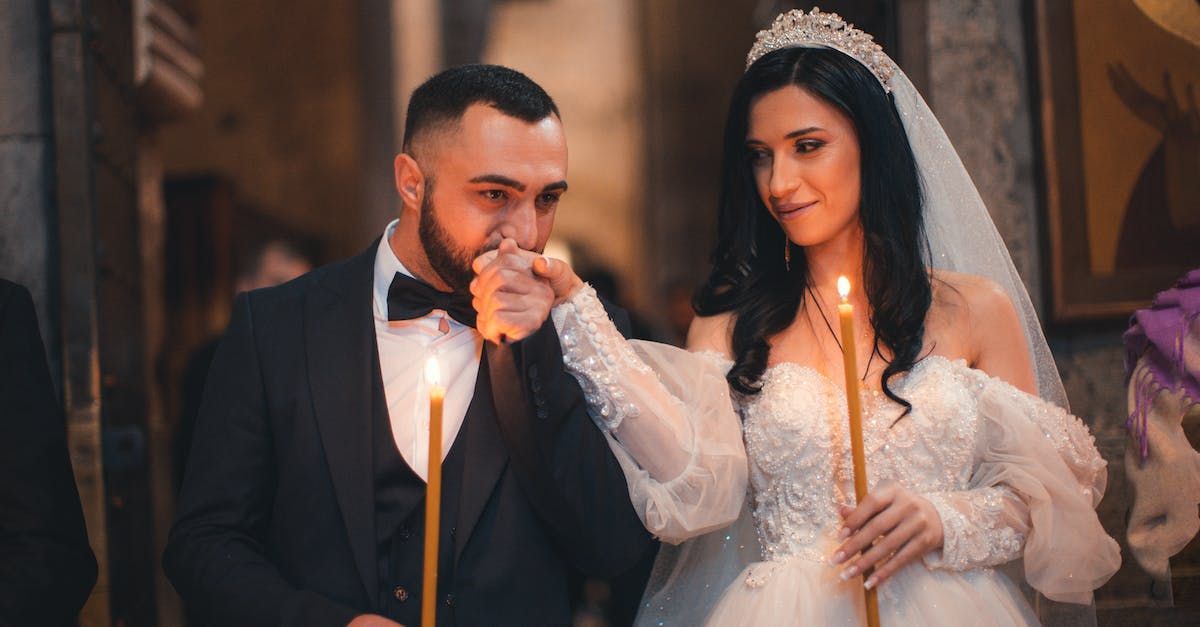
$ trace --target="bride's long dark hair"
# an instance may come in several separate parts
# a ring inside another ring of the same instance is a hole
[[[784,266],[785,233],[758,196],[745,143],[751,107],[759,96],[792,84],[840,109],[853,122],[860,145],[861,190],[859,218],[864,235],[863,277],[877,343],[893,353],[882,375],[884,394],[907,409],[912,406],[893,392],[888,383],[896,375],[910,370],[919,357],[924,338],[924,325],[932,296],[920,185],[915,160],[895,106],[872,73],[850,57],[833,50],[814,48],[788,48],[766,54],[747,70],[735,88],[725,128],[717,242],[711,274],[694,299],[694,308],[703,317],[731,311],[735,319],[731,346],[735,362],[727,377],[732,389],[746,396],[758,393],[769,356],[769,339],[786,329],[799,313],[808,279],[808,266],[800,249],[792,248],[790,272]]]

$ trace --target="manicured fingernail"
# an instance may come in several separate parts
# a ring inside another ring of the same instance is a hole
[[[847,527],[842,527],[838,533],[838,539],[843,540],[849,537],[850,533],[850,529]]]
[[[838,564],[842,563],[845,559],[845,553],[842,551],[838,551],[833,555],[832,560],[832,564]]]
[[[872,576],[864,583],[864,588],[868,590],[872,589],[876,584],[876,580],[874,576]]]
[[[858,571],[858,566],[852,566],[841,572],[839,576],[842,581],[846,581],[853,577],[857,575]]]

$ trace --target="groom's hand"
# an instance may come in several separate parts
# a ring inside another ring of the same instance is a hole
[[[561,260],[538,254],[518,248],[516,252],[523,258],[529,260],[534,275],[547,281],[555,295],[554,306],[558,305],[574,296],[584,285],[583,281],[577,276],[569,264]],[[477,272],[493,262],[499,254],[498,249],[489,251],[479,256],[475,261],[473,266]]]
[[[477,329],[485,339],[495,342],[518,341],[537,331],[544,323],[556,301],[555,292],[549,281],[534,274],[534,262],[540,256],[519,248],[514,240],[506,238],[495,251],[489,251],[473,261],[476,277],[469,286],[473,297],[472,303],[478,314]]]

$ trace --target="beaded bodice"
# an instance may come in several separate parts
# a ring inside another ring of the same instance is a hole
[[[839,523],[838,504],[854,504],[853,471],[849,446],[846,400],[842,389],[813,368],[783,362],[767,369],[761,393],[743,401],[745,440],[750,462],[754,516],[765,558],[774,562],[796,556],[820,560]],[[964,490],[973,469],[979,420],[975,399],[988,378],[963,362],[932,356],[920,362],[893,386],[894,392],[914,405],[912,411],[901,418],[903,408],[878,392],[863,392],[864,445],[870,486],[890,479],[920,494]]]

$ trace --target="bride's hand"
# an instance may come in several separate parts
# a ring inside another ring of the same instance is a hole
[[[841,573],[842,579],[848,579],[869,570],[873,566],[877,567],[866,581],[866,587],[872,588],[884,582],[900,569],[911,562],[920,559],[928,552],[941,548],[943,541],[943,529],[940,517],[932,504],[924,498],[895,483],[882,482],[855,508],[843,505],[840,510],[843,521],[841,536],[844,540],[831,559],[834,564],[850,563]],[[854,558],[861,551],[861,556]]]
[[[547,282],[554,293],[554,306],[558,305],[574,296],[583,286],[583,282],[565,261],[517,248],[515,246],[508,247],[508,251],[518,256],[523,261],[522,266],[531,270],[534,276]],[[500,253],[499,248],[484,253],[473,261],[473,269],[477,274],[481,273],[496,260]]]
[[[484,253],[473,261],[472,267],[476,274],[470,285],[473,306],[478,313],[477,329],[484,338],[497,343],[505,341],[518,341],[536,332],[545,322],[553,307],[568,297],[583,284],[566,263],[520,249],[514,240],[505,238],[495,250]]]

